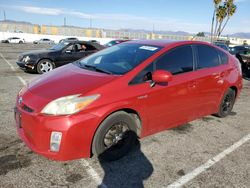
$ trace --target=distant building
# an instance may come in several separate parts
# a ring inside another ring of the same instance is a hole
[[[159,33],[155,32],[140,31],[120,30],[101,29],[97,28],[86,28],[71,26],[65,26],[67,25],[62,26],[44,25],[33,24],[26,22],[18,22],[10,20],[0,21],[0,32],[7,32],[26,33],[39,34],[52,35],[56,35],[85,37],[106,38],[129,39],[158,39],[181,40],[194,40],[205,41],[210,42],[210,36],[202,37],[183,35],[165,34],[162,32]],[[250,44],[250,39],[231,38],[225,37],[221,37],[220,40],[229,40],[231,44],[235,45],[246,44]]]

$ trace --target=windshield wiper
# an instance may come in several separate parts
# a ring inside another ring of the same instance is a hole
[[[84,67],[89,69],[90,68],[98,72],[100,72],[108,74],[113,74],[113,73],[109,71],[98,67],[93,65],[81,64],[81,66],[85,66]]]

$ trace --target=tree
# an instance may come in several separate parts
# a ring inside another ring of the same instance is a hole
[[[213,42],[214,28],[214,24],[216,13],[218,9],[218,7],[222,0],[213,0],[214,4],[214,10],[212,19],[211,34],[211,42]]]
[[[229,20],[235,13],[237,8],[235,4],[234,5],[234,0],[223,0],[225,1],[219,0],[214,0],[214,11],[212,20],[211,33],[211,42],[213,42],[213,39],[218,39],[221,35],[227,24]],[[215,27],[214,25],[214,21],[216,21],[215,23]]]
[[[205,36],[204,32],[199,32],[195,35],[198,37],[205,37]]]

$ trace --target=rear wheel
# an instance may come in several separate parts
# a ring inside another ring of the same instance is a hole
[[[98,155],[99,158],[108,161],[118,160],[119,159],[126,155],[132,148],[137,138],[136,131],[136,124],[132,116],[125,112],[121,111],[112,114],[103,121],[97,130],[94,137],[92,146],[92,150],[94,154]]]
[[[48,59],[43,59],[42,61],[41,59],[37,65],[37,72],[40,74],[42,74],[53,70],[55,67],[54,63]]]
[[[23,42],[24,41],[19,41],[19,44],[22,44]]]
[[[230,88],[229,88],[224,95],[221,102],[218,113],[214,114],[219,117],[225,117],[230,114],[233,108],[233,107],[235,100],[236,94],[234,90]]]

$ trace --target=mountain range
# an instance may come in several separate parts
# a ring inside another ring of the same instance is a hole
[[[160,31],[155,30],[154,33],[159,34],[171,35],[188,36],[193,36],[197,34],[198,33],[191,33],[183,31],[164,31],[160,30]],[[234,37],[246,39],[250,39],[250,32],[238,32],[233,34],[225,35],[223,36],[230,37]],[[137,32],[151,33],[153,31],[142,29],[133,29],[127,28],[129,29],[120,29],[116,31],[120,31],[135,32]],[[27,22],[23,21],[7,20],[0,20],[0,22],[18,23],[21,24],[29,24],[34,25],[34,24]],[[204,32],[205,34],[205,36],[210,36],[210,33],[208,32]],[[68,27],[79,27],[77,26],[65,26]]]

